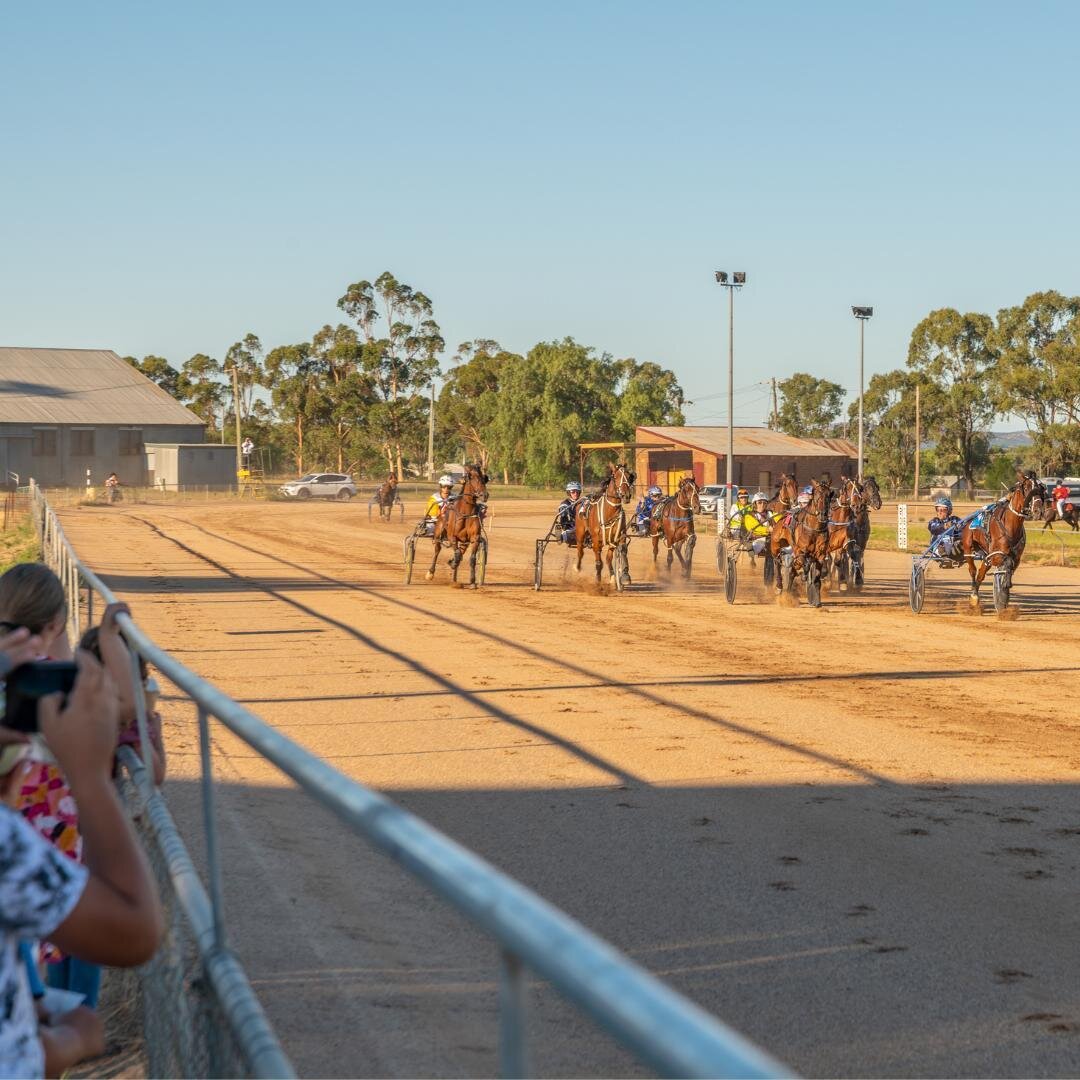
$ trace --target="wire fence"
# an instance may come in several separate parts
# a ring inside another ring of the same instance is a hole
[[[149,1075],[156,1076],[294,1076],[237,958],[228,949],[222,911],[210,739],[211,720],[226,727],[363,838],[426,885],[499,945],[499,1075],[521,1077],[532,1075],[527,1034],[529,1006],[527,971],[542,977],[625,1048],[663,1077],[774,1077],[792,1075],[789,1070],[535,894],[388,799],[354,781],[281,734],[161,649],[125,614],[117,622],[132,651],[132,676],[138,691],[141,685],[137,656],[143,657],[196,706],[200,739],[201,787],[208,887],[203,886],[163,799],[153,786],[143,695],[135,693],[143,761],[129,749],[121,751],[122,793],[153,863],[168,915],[169,933],[159,955],[135,975],[141,990]],[[44,559],[66,585],[73,639],[94,620],[95,605],[114,601],[112,593],[77,557],[42,489],[31,485],[32,508]]]

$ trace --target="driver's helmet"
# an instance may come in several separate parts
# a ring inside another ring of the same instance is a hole
[[[759,503],[767,504],[769,500],[767,495],[763,491],[758,491],[753,495],[751,502],[755,507]]]
[[[934,504],[935,508],[944,507],[948,513],[952,513],[953,505],[951,499],[948,497],[943,495],[936,498]]]
[[[808,505],[812,498],[813,493],[813,489],[811,485],[807,485],[800,490],[797,500],[800,506],[804,506]]]
[[[575,493],[580,494],[582,489],[580,483],[576,481],[571,481],[566,484],[565,491],[569,494],[573,494]]]
[[[740,501],[746,501],[749,497],[749,493],[747,489],[743,488],[739,488],[737,492],[737,499]]]
[[[661,488],[657,485],[654,485],[649,488],[647,493],[649,497],[657,498],[661,496],[662,492]]]
[[[453,479],[449,474],[444,474],[439,478],[438,483],[439,487],[452,487],[454,483]]]

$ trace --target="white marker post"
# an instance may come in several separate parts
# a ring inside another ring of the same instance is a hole
[[[903,551],[908,551],[908,506],[905,502],[897,505],[897,538],[898,548]]]

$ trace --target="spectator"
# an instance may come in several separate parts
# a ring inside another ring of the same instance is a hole
[[[39,563],[25,563],[12,567],[0,577],[0,632],[24,627],[34,636],[40,639],[40,652],[47,659],[72,660],[72,649],[67,634],[67,605],[63,587],[58,577],[47,567]]]
[[[87,650],[103,663],[117,689],[120,728],[117,745],[131,745],[142,758],[132,677],[131,653],[120,633],[116,618],[121,612],[130,616],[130,609],[126,603],[113,603],[106,608],[100,626],[87,629],[80,642],[80,648]],[[157,685],[149,675],[146,660],[138,658],[151,752],[154,782],[158,787],[164,781],[166,768],[160,716],[156,709]]]
[[[82,831],[86,844],[86,867],[75,863],[39,837],[19,815],[0,805],[0,1002],[0,1076],[42,1077],[46,1066],[57,1072],[101,1048],[100,1027],[81,1010],[64,1017],[40,1036],[24,969],[18,960],[18,939],[48,937],[66,951],[92,962],[131,967],[145,962],[153,955],[162,934],[163,920],[150,872],[108,776],[116,743],[117,719],[116,691],[102,665],[81,650],[76,659],[79,671],[66,705],[58,693],[39,702],[39,728],[80,806]],[[0,669],[5,673],[38,653],[41,645],[27,630],[20,629],[0,639]],[[21,734],[0,729],[0,742],[26,741]]]

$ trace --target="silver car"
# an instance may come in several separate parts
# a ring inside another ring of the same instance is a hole
[[[719,499],[723,496],[725,489],[725,485],[706,485],[699,488],[699,499],[702,513],[715,515],[717,511],[717,506]]]
[[[347,501],[357,494],[357,489],[351,477],[341,473],[311,473],[282,485],[280,491],[284,496],[304,500],[312,498],[323,498]]]

